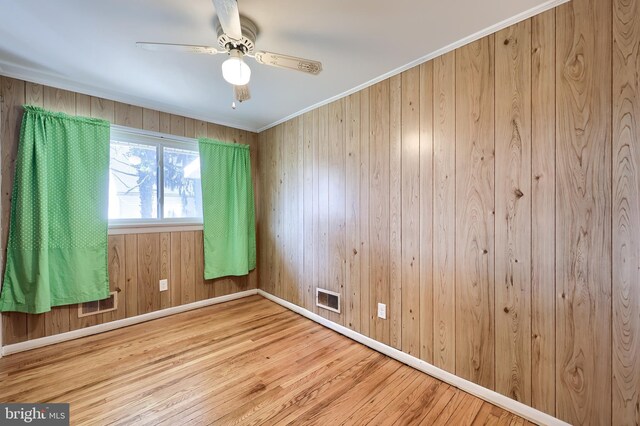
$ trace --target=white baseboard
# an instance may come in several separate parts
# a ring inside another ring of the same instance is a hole
[[[556,418],[517,401],[448,372],[424,361],[324,318],[314,313],[287,301],[260,290],[253,289],[246,291],[209,299],[110,322],[55,335],[9,345],[2,347],[1,355],[8,355],[108,331],[187,311],[246,297],[258,294],[284,307],[318,323],[368,347],[473,395],[514,413],[526,419],[541,425],[565,426],[569,424]]]
[[[486,401],[498,406],[537,424],[546,425],[557,425],[568,426],[568,424],[556,418],[524,404],[450,373],[424,361],[345,327],[328,320],[314,313],[285,300],[279,298],[259,289],[258,294],[274,302],[318,323],[368,347],[429,375]]]
[[[108,331],[144,322],[163,317],[233,300],[258,294],[256,289],[252,289],[245,291],[195,302],[148,313],[128,318],[113,321],[68,332],[4,346],[2,348],[2,355],[9,355],[62,342]]]

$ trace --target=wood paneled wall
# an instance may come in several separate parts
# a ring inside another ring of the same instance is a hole
[[[109,235],[109,266],[111,291],[118,291],[118,310],[107,313],[78,318],[76,305],[57,307],[45,314],[31,315],[13,312],[3,314],[3,344],[10,344],[56,334],[166,308],[224,295],[257,287],[257,271],[253,271],[247,276],[208,280],[203,280],[203,242],[202,231],[174,232],[120,235]],[[1,116],[2,182],[1,188],[2,214],[2,259],[6,249],[14,169],[23,104],[31,104],[76,115],[102,118],[119,125],[189,137],[208,137],[232,143],[250,144],[254,185],[257,180],[257,134],[107,100],[0,76],[0,93],[3,99]],[[160,292],[158,280],[166,278],[169,282],[169,291]]]
[[[439,367],[574,424],[636,424],[640,423],[640,79],[640,0],[574,0],[261,133],[260,138],[261,190],[260,287],[361,333],[423,359]],[[341,315],[315,308],[315,290],[318,286],[341,293]],[[376,318],[377,303],[387,304],[387,320]]]

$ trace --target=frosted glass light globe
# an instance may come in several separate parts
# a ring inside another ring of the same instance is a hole
[[[250,79],[251,71],[248,65],[244,62],[240,53],[236,51],[232,51],[229,58],[222,63],[222,70],[223,78],[229,83],[233,85],[246,85]]]

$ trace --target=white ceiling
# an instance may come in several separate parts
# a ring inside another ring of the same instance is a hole
[[[220,67],[226,55],[209,56],[147,51],[134,47],[137,41],[216,45],[216,36],[213,24],[215,13],[211,0],[55,0],[0,0],[0,74],[32,81],[254,131],[262,129],[311,107],[337,97],[432,56],[436,53],[537,13],[564,0],[407,0],[384,1],[374,0],[238,0],[240,12],[258,24],[257,49],[293,55],[322,61],[324,70],[317,76],[260,65],[250,59],[252,100],[231,110],[232,88],[222,79]]]

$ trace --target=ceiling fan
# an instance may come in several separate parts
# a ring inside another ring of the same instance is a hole
[[[224,79],[233,86],[235,99],[240,102],[250,99],[250,94],[248,86],[251,74],[251,70],[244,60],[245,56],[252,58],[258,63],[283,68],[295,70],[314,75],[321,73],[322,67],[321,62],[271,52],[255,50],[255,42],[258,31],[256,25],[249,19],[239,14],[237,0],[213,0],[219,23],[217,30],[218,47],[195,45],[147,42],[137,42],[136,46],[153,51],[171,51],[213,55],[226,52],[230,57],[222,63],[222,74]],[[231,105],[235,108],[235,102]]]

